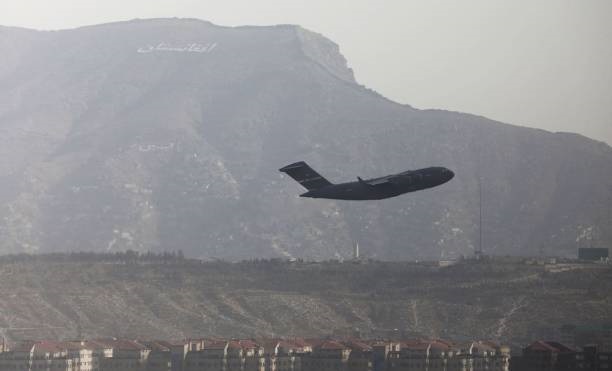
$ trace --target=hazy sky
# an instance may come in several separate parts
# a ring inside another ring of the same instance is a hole
[[[572,131],[612,143],[612,0],[370,0],[227,0],[223,1],[179,0],[0,0],[0,24],[41,29],[57,29],[136,18],[163,17],[191,17],[204,19],[220,25],[265,25],[283,23],[298,24],[327,36],[339,44],[359,82],[396,101],[422,108],[441,108],[479,114],[505,122],[555,131]]]

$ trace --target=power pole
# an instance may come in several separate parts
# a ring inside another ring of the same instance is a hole
[[[479,237],[478,248],[476,252],[476,259],[480,259],[482,256],[483,250],[482,241],[483,239],[482,222],[482,179],[483,178],[479,177],[478,187],[479,191]]]

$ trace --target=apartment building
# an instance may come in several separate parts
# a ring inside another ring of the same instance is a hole
[[[252,340],[248,339],[237,340],[193,340],[189,341],[189,351],[186,353],[183,370],[186,371],[266,371],[266,357],[263,346]]]
[[[448,370],[471,371],[508,371],[509,367],[510,353],[509,348],[500,346],[491,342],[473,341],[460,345],[453,355],[448,361],[449,366]]]
[[[146,371],[172,371],[172,346],[169,342],[163,341],[142,341],[140,343],[150,350],[148,357],[146,361]]]
[[[348,346],[338,341],[330,340],[326,340],[314,346],[312,352],[308,354],[305,354],[302,360],[302,371],[348,371],[348,362],[351,350]]]
[[[301,371],[301,361],[304,350],[303,343],[298,343],[286,340],[270,340],[266,341],[263,341],[264,351],[265,371]]]
[[[575,352],[575,350],[557,342],[539,340],[532,343],[523,349],[522,357],[513,357],[512,370],[525,371],[549,371],[556,370],[559,357],[563,357],[564,354],[571,354]]]
[[[105,357],[100,359],[100,371],[136,371],[145,370],[147,361],[151,350],[136,340],[116,339],[109,340],[97,340],[105,344],[103,346],[112,348],[112,357]]]
[[[193,341],[193,340],[189,342],[189,350],[185,357],[184,366],[183,371],[227,371],[227,355],[229,342],[224,340],[203,340]]]
[[[7,371],[99,371],[97,360],[93,356],[93,352],[82,344],[73,342],[43,341],[27,341],[18,344],[10,351],[0,353],[0,370]]]
[[[347,363],[347,371],[373,371],[373,347],[366,343],[361,341],[352,340],[344,343],[349,347],[350,351]]]
[[[485,342],[470,342],[462,344],[455,344],[441,340],[413,340],[400,342],[398,346],[390,346],[389,350],[383,349],[388,353],[386,366],[385,370],[402,371],[503,371],[508,371],[510,354],[508,348]],[[379,354],[383,351],[381,345],[377,345]]]

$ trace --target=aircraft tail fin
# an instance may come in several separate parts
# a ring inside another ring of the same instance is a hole
[[[286,166],[278,170],[285,173],[295,180],[308,190],[312,190],[328,186],[333,184],[312,169],[309,165],[302,161],[301,161]]]

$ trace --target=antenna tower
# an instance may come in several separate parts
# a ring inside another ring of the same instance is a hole
[[[477,249],[475,254],[477,259],[481,258],[483,253],[482,244],[483,237],[482,224],[482,178],[479,177],[478,187],[479,189],[479,236],[478,249]]]

